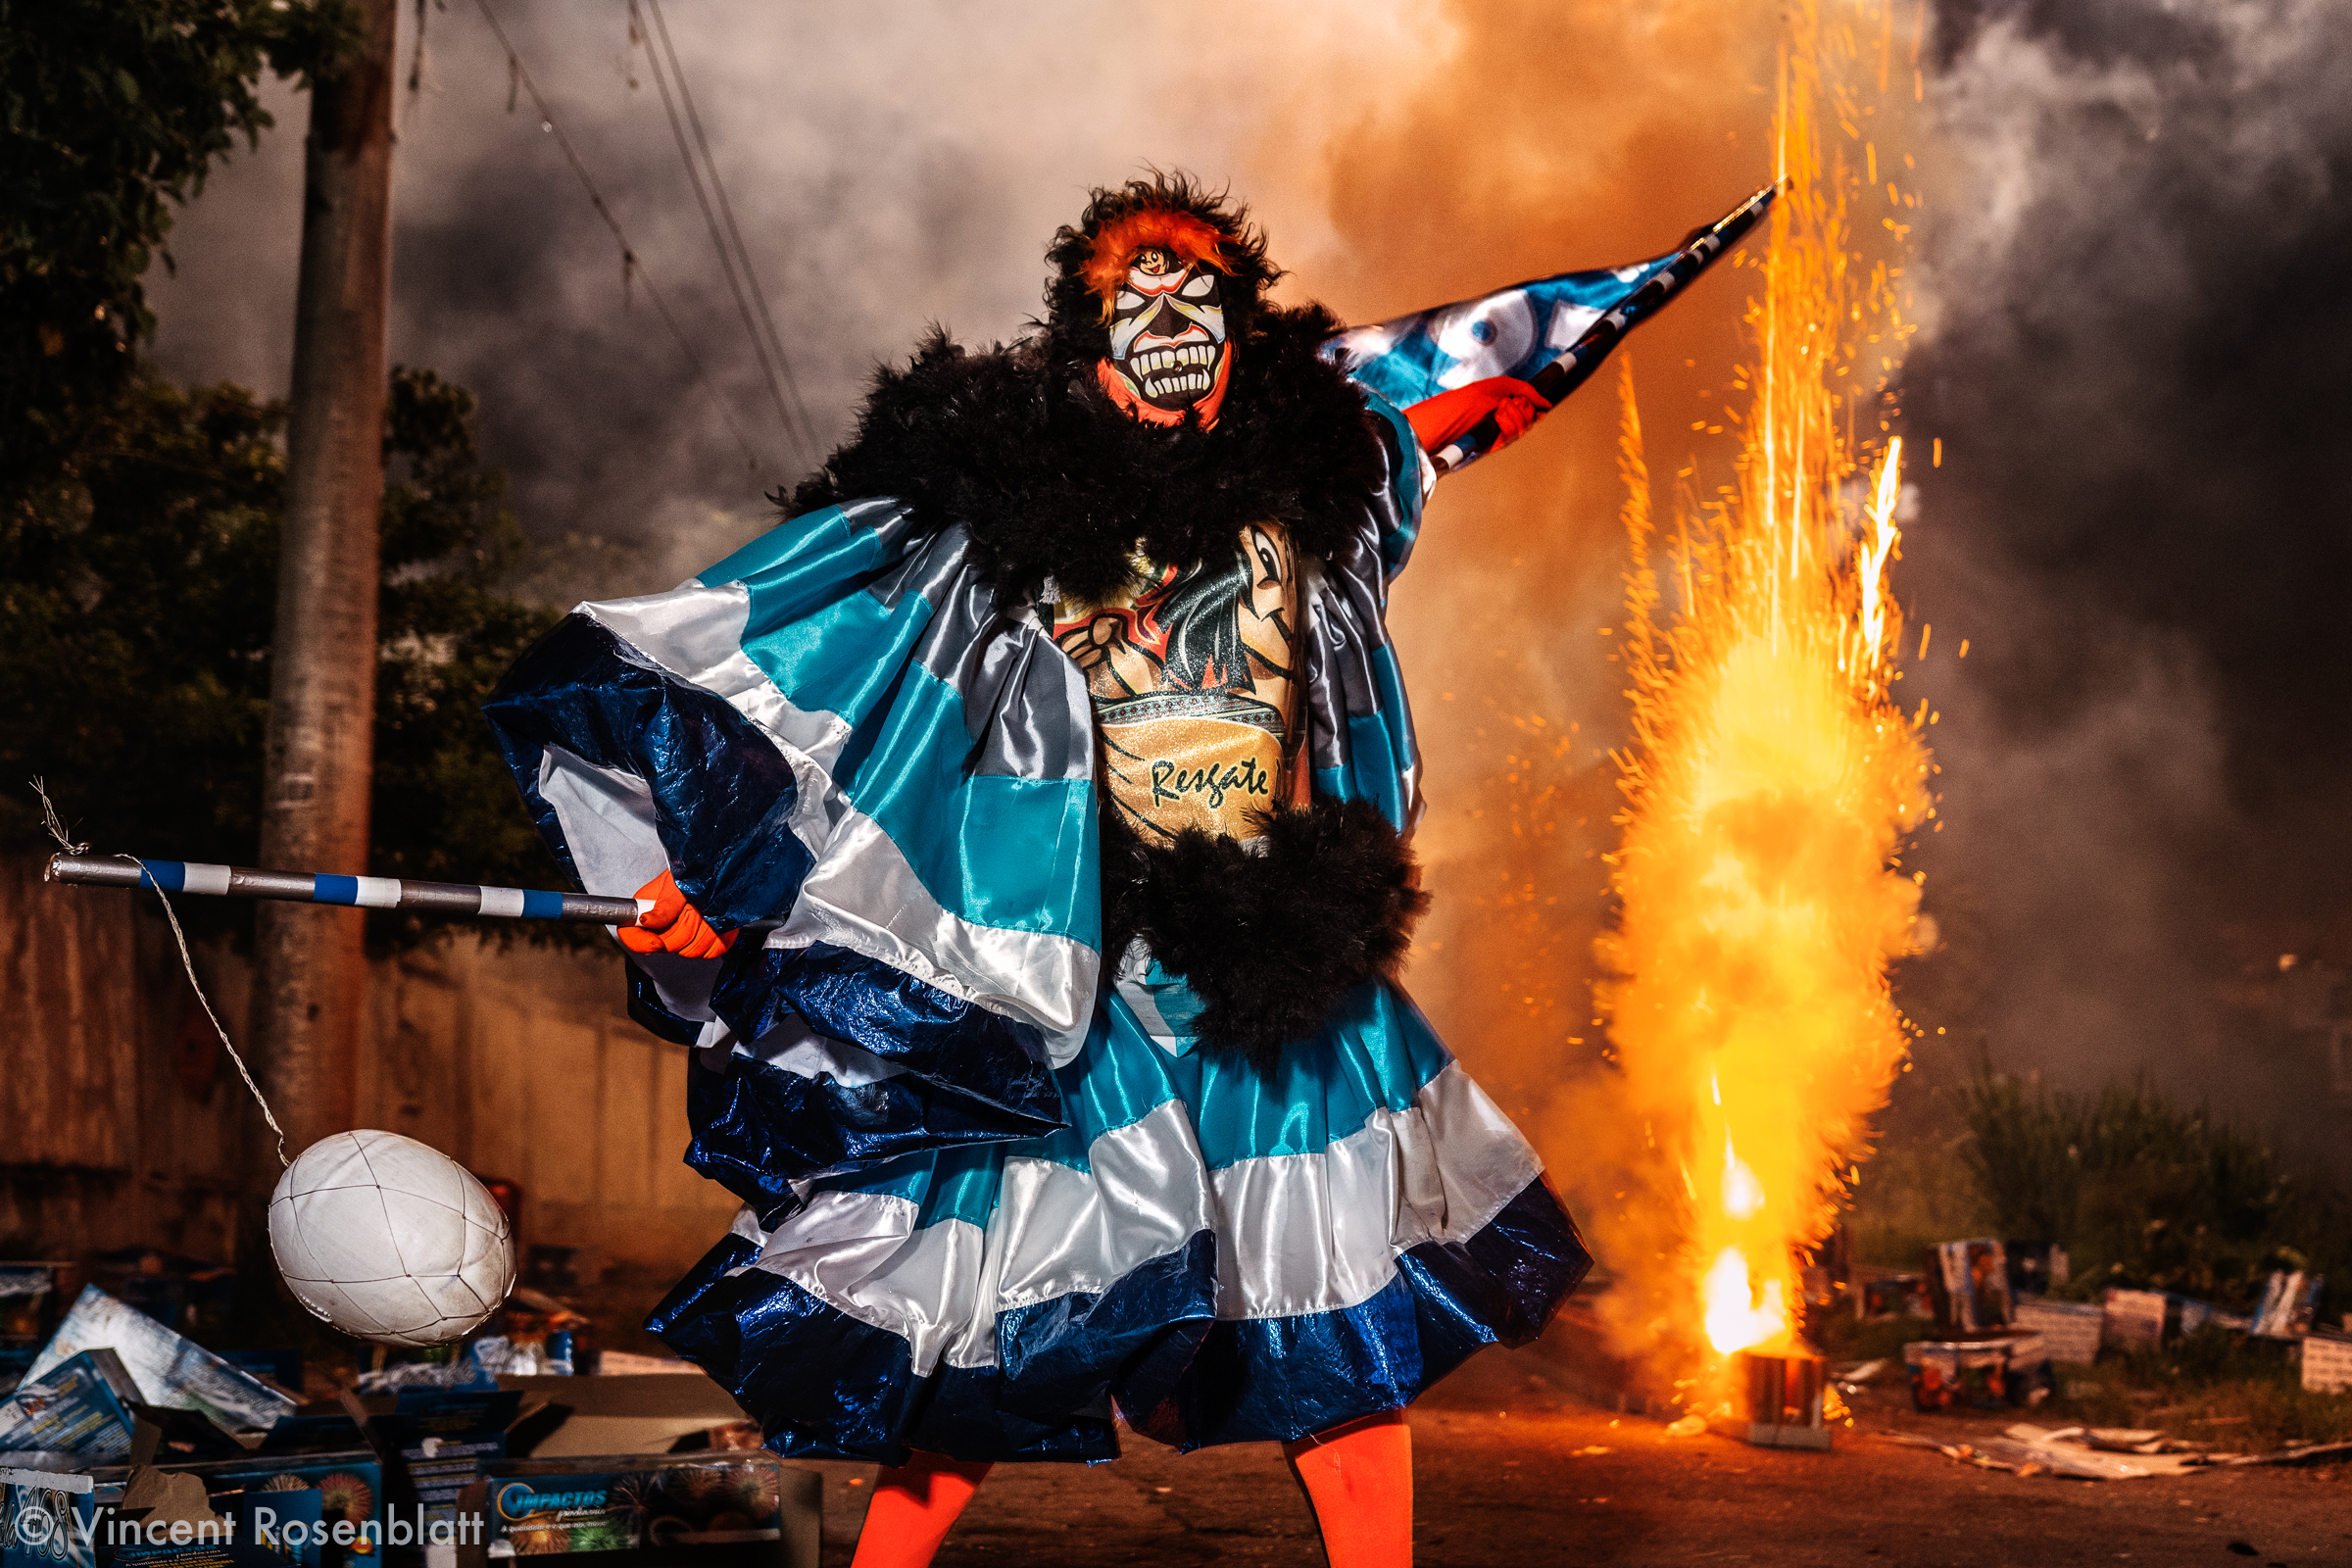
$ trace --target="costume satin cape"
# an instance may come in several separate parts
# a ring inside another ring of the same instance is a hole
[[[667,595],[583,605],[519,663],[484,710],[542,831],[585,890],[625,895],[667,867],[688,899],[721,927],[773,922],[719,961],[632,959],[631,1012],[662,1037],[697,1048],[688,1163],[745,1200],[737,1227],[656,1313],[655,1327],[737,1393],[781,1451],[899,1460],[910,1445],[972,1458],[1111,1458],[1110,1397],[1153,1434],[1186,1444],[1295,1437],[1407,1400],[1480,1344],[1534,1334],[1590,1262],[1526,1146],[1392,987],[1370,982],[1273,1084],[1186,1051],[1183,986],[1147,967],[1103,995],[1093,712],[1081,678],[1029,609],[999,604],[958,526],[923,530],[897,500],[874,497],[794,517]],[[1304,706],[1313,788],[1328,799],[1367,799],[1406,831],[1422,810],[1409,709],[1384,623],[1388,583],[1407,561],[1433,474],[1400,414],[1368,398],[1389,474],[1356,534],[1308,579]],[[1254,1208],[1319,1229],[1316,1247],[1250,1261],[1246,1218]]]

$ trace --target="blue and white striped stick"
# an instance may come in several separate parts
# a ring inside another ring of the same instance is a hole
[[[632,926],[655,906],[651,900],[333,874],[285,872],[196,862],[112,858],[60,854],[49,858],[43,879],[75,884],[131,888],[158,888],[167,893],[268,899],[370,908],[408,908],[495,917],[585,921],[619,927]]]

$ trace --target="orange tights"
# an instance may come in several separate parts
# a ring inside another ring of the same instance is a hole
[[[1401,1410],[1372,1416],[1284,1446],[1284,1457],[1309,1499],[1330,1568],[1407,1568],[1411,1560],[1411,1444]],[[925,1568],[991,1466],[916,1450],[906,1466],[881,1470],[856,1550],[853,1568]]]
[[[873,1494],[858,1543],[852,1568],[926,1568],[949,1531],[992,1466],[987,1462],[962,1461],[915,1449],[905,1467],[884,1467],[876,1478]]]
[[[1401,1409],[1376,1414],[1284,1446],[1283,1454],[1309,1500],[1330,1568],[1409,1568],[1412,1556],[1412,1475],[1410,1432]]]

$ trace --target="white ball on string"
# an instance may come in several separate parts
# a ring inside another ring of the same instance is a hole
[[[515,1279],[509,1221],[484,1186],[456,1161],[421,1142],[386,1131],[365,1130],[332,1135],[306,1149],[283,1173],[270,1199],[268,1229],[276,1265],[293,1295],[311,1313],[346,1334],[390,1345],[419,1347],[454,1342],[479,1327],[503,1303]]]

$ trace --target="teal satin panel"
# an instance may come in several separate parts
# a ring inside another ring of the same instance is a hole
[[[854,807],[881,826],[939,906],[972,925],[1072,938],[1090,947],[1100,946],[1098,823],[1092,781],[966,774],[962,765],[972,744],[961,696],[913,657],[935,610],[924,594],[908,592],[887,607],[864,586],[886,563],[874,532],[832,509],[785,523],[710,569],[706,582],[743,581],[751,599],[743,650],[797,710],[840,715],[852,732],[833,765],[833,782]]]
[[[889,564],[883,540],[873,528],[851,522],[840,508],[836,507],[785,520],[700,573],[698,579],[710,587],[741,580],[752,597],[747,638],[805,615]]]
[[[1336,1010],[1313,1042],[1287,1047],[1271,1081],[1238,1060],[1193,1054],[1176,1064],[1179,1073],[1189,1066],[1199,1074],[1199,1089],[1189,1098],[1203,1157],[1212,1170],[1259,1157],[1315,1152],[1358,1131],[1375,1110],[1402,1111],[1452,1058],[1414,1005],[1394,986],[1374,980],[1361,986]]]
[[[837,713],[855,728],[866,722],[888,702],[935,611],[930,600],[917,592],[902,596],[896,606],[887,608],[853,578],[841,585],[838,598],[764,626],[759,588],[753,587],[752,619],[743,641],[744,651],[797,709]],[[968,746],[957,711],[957,759]],[[952,691],[947,700],[961,708]]]
[[[1380,545],[1385,574],[1392,580],[1403,569],[1416,543],[1421,522],[1424,501],[1419,439],[1398,407],[1359,381],[1369,412],[1389,422],[1401,460],[1390,479],[1396,513],[1393,519],[1385,518]]]
[[[809,1192],[839,1192],[903,1199],[917,1204],[916,1231],[954,1219],[984,1227],[996,1206],[1002,1172],[1000,1146],[971,1146],[909,1155],[858,1175],[818,1179],[810,1184]]]
[[[1080,1056],[1055,1074],[1067,1126],[1043,1137],[907,1156],[862,1174],[821,1179],[811,1189],[897,1196],[919,1204],[918,1228],[953,1218],[983,1225],[994,1208],[1004,1158],[1048,1159],[1082,1171],[1089,1168],[1087,1152],[1099,1137],[1136,1122],[1170,1100],[1184,1102],[1207,1171],[1255,1158],[1315,1153],[1360,1130],[1375,1110],[1402,1111],[1414,1103],[1423,1087],[1452,1059],[1418,1009],[1394,985],[1368,981],[1337,1010],[1314,1041],[1290,1048],[1271,1080],[1242,1062],[1193,1052],[1177,1056],[1154,1043],[1122,998],[1108,995]]]
[[[979,926],[1071,937],[1090,947],[1100,947],[1099,826],[1091,779],[1035,779],[965,773],[961,763],[970,745],[959,695],[911,660],[901,666],[890,705],[856,730],[836,764],[835,781],[854,805],[883,828],[941,906]]]
[[[1406,830],[1403,774],[1413,764],[1417,752],[1410,725],[1406,695],[1392,647],[1383,644],[1368,655],[1378,708],[1371,712],[1347,716],[1347,765],[1315,769],[1312,776],[1316,794],[1336,801],[1370,800],[1400,832]]]

